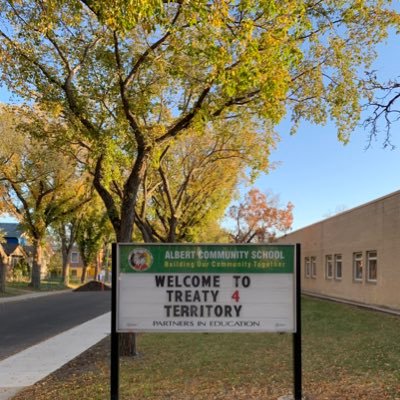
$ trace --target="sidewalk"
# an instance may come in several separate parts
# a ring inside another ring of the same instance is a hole
[[[19,391],[34,384],[59,368],[86,350],[100,341],[110,333],[111,317],[111,313],[106,313],[83,324],[79,325],[10,357],[0,361],[0,400],[6,400],[10,399]],[[22,296],[18,296],[18,300],[22,300]]]

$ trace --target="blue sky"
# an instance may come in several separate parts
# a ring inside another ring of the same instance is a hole
[[[348,144],[344,145],[337,140],[335,126],[330,123],[325,126],[317,126],[304,123],[294,136],[289,135],[287,124],[283,123],[278,129],[282,139],[272,154],[271,160],[281,164],[268,175],[259,178],[254,185],[263,191],[271,191],[279,196],[283,205],[290,201],[295,205],[293,229],[301,228],[325,218],[327,214],[332,214],[338,209],[349,209],[370,201],[400,189],[400,121],[393,131],[393,142],[396,146],[395,150],[383,149],[383,134],[366,151],[368,132],[361,127],[354,131]],[[378,58],[373,67],[382,77],[391,78],[400,76],[400,37],[392,33],[386,43],[378,47]]]
[[[289,200],[295,205],[293,229],[297,229],[318,221],[339,209],[349,209],[400,189],[400,122],[394,131],[393,141],[398,146],[393,150],[382,148],[383,136],[366,151],[367,131],[360,127],[353,133],[349,144],[344,145],[337,140],[335,125],[317,126],[303,123],[295,136],[289,135],[288,124],[283,123],[278,129],[282,139],[271,157],[272,161],[279,162],[279,166],[268,175],[260,177],[254,185],[263,191],[270,191],[280,196],[281,203],[286,204]],[[374,67],[382,77],[400,77],[400,38],[392,34],[387,43],[379,46],[379,55]],[[9,101],[9,95],[5,90],[0,88],[0,101],[5,102]],[[395,130],[399,131],[398,138]]]
[[[349,144],[344,145],[337,140],[334,126],[317,127],[304,124],[295,136],[284,134],[281,141],[272,156],[272,160],[280,161],[280,165],[267,176],[262,177],[256,182],[256,186],[262,190],[269,190],[280,196],[280,200],[284,204],[290,201],[295,205],[293,229],[297,229],[318,221],[325,218],[327,214],[343,208],[351,208],[400,189],[400,149],[390,150],[382,148],[381,142],[374,143],[371,149],[365,150],[367,133],[361,129],[354,133]]]

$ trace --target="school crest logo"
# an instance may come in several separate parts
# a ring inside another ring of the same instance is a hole
[[[129,254],[129,263],[131,268],[136,271],[141,272],[148,270],[151,266],[153,262],[153,257],[149,250],[148,250],[144,248],[138,248],[134,250]]]

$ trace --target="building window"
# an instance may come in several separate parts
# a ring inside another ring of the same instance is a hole
[[[375,251],[368,251],[367,254],[367,280],[369,281],[376,282],[377,280],[377,252]]]
[[[326,278],[327,279],[332,279],[333,277],[333,259],[332,255],[326,255],[325,260]]]
[[[316,270],[316,257],[310,257],[310,261],[311,275],[312,278],[316,278],[317,271]]]
[[[353,254],[353,271],[354,281],[362,281],[363,277],[363,257],[361,252],[358,252]]]
[[[311,276],[310,265],[310,259],[309,257],[305,257],[305,277],[308,278]]]
[[[334,263],[335,275],[335,279],[340,280],[342,279],[342,255],[340,254],[335,254],[334,257]]]
[[[79,256],[78,252],[71,252],[71,263],[78,263],[79,261]]]

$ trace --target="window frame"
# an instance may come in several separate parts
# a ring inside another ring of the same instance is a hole
[[[364,276],[364,263],[363,252],[354,252],[353,255],[353,281],[358,283],[362,283]],[[359,277],[357,277],[358,266],[359,267],[356,262],[360,262],[361,264],[361,276]]]
[[[334,254],[334,279],[338,281],[342,280],[343,276],[343,257],[341,253],[336,253],[338,254]],[[337,264],[338,266],[338,261],[340,261],[340,276],[338,276],[338,271]]]
[[[325,255],[325,279],[330,280],[332,280],[334,277],[334,268],[333,255],[331,254],[327,254],[329,255]],[[330,274],[328,273],[329,269],[328,267],[329,263],[331,268],[331,272]]]
[[[317,272],[316,267],[317,269],[316,260],[316,256],[310,256],[310,268],[311,278],[316,279],[317,275]]]
[[[366,252],[366,281],[369,283],[376,283],[378,279],[378,255],[376,250],[371,250]],[[370,261],[374,261],[376,262],[375,267],[375,278],[373,279],[370,278]],[[371,254],[375,254],[375,256],[371,257]]]
[[[311,276],[311,270],[310,257],[306,257],[304,258],[305,266],[305,276],[306,278],[310,278]]]
[[[71,253],[71,258],[70,256],[71,264],[78,264],[79,262],[79,252],[74,251],[72,252]],[[76,259],[74,259],[74,256],[76,256]]]

